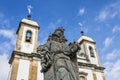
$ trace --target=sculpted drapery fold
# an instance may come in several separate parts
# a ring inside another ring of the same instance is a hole
[[[64,36],[64,30],[63,28],[60,28],[56,29],[54,33],[50,35],[49,36],[47,41],[46,44],[42,45],[41,44],[38,48],[38,52],[41,56],[41,64],[42,68],[41,72],[45,73],[44,74],[44,80],[79,80],[78,72],[77,61],[76,53],[79,49],[80,50],[79,44],[75,42],[74,43],[70,43],[69,45],[66,44],[67,40]]]

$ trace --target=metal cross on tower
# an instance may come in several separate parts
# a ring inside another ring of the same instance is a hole
[[[82,23],[79,22],[78,24],[79,24],[81,32],[81,35],[84,35],[83,27]]]
[[[31,12],[32,6],[30,5],[27,6],[28,10],[28,17],[27,15],[28,19],[31,19]]]

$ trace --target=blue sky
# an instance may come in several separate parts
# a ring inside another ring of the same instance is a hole
[[[120,74],[120,46],[120,18],[120,0],[11,0],[13,1],[7,0],[1,0],[0,3],[0,67],[1,65],[0,72],[0,79],[3,80],[7,80],[9,70],[9,66],[8,61],[13,50],[14,50],[16,38],[16,32],[19,23],[24,17],[25,19],[28,13],[27,9],[27,5],[31,5],[32,7],[32,20],[36,21],[40,25],[39,36],[39,44],[41,44],[45,43],[48,36],[51,33],[58,27],[63,26],[65,29],[65,35],[67,38],[69,43],[75,40],[75,41],[79,39],[81,35],[80,34],[80,27],[77,23],[82,23],[84,32],[85,34],[86,35],[92,38],[96,41],[97,48],[99,55],[100,60],[102,64],[106,69],[105,72],[107,80],[120,80],[119,78]]]

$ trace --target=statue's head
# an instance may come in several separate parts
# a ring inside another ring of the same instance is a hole
[[[61,26],[60,28],[58,28],[54,31],[55,32],[50,35],[49,36],[48,41],[52,40],[58,42],[65,42],[63,43],[67,42],[67,40],[64,36],[64,30]]]
[[[54,33],[52,34],[55,34],[60,37],[63,36],[64,36],[64,30],[61,26],[60,28],[56,29]]]

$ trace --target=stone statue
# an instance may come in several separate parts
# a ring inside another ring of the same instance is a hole
[[[64,35],[64,30],[63,28],[59,28],[57,29],[56,29],[54,33],[50,35],[49,36],[47,41],[46,44],[42,45],[41,44],[38,48],[38,52],[41,56],[41,62],[42,68],[41,72],[43,72],[44,76],[44,80],[79,80],[78,70],[77,63],[77,59],[76,54],[79,49],[80,51],[80,47],[78,43],[77,42],[71,43],[68,45],[66,44],[67,40]]]

